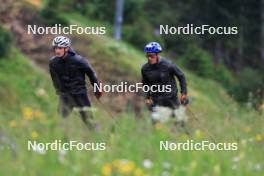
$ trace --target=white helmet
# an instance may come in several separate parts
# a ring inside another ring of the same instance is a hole
[[[52,44],[53,47],[62,47],[64,48],[69,47],[71,46],[71,42],[69,38],[67,37],[62,36],[58,36],[54,38]]]

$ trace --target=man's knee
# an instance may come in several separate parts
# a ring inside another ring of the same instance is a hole
[[[92,118],[93,117],[93,113],[91,111],[91,107],[85,106],[81,107],[76,107],[73,109],[77,112],[79,112],[80,116],[83,118]]]
[[[63,118],[67,118],[70,114],[71,110],[70,107],[66,106],[61,106],[59,109],[59,113]]]

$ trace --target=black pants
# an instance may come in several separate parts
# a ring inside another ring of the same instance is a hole
[[[176,96],[161,96],[157,97],[152,97],[153,103],[150,110],[154,109],[152,108],[156,106],[161,106],[168,107],[172,109],[177,109],[175,108],[179,107],[180,103],[178,97]]]
[[[155,124],[159,121],[158,120],[153,118],[153,113],[156,113],[157,109],[155,108],[158,106],[164,107],[168,107],[168,108],[172,109],[170,117],[175,117],[174,110],[178,108],[180,106],[180,102],[177,96],[160,96],[158,97],[152,97],[153,104],[149,107],[149,109],[152,113],[152,123]]]
[[[80,108],[87,107],[91,107],[91,104],[89,99],[87,95],[87,94],[68,94],[64,95],[61,95],[60,98],[60,106],[59,110],[61,114],[64,118],[68,117],[74,107]],[[82,110],[80,110],[80,114],[82,118],[82,119],[86,124],[87,122],[88,117],[89,115],[91,119],[92,118],[91,114],[88,113]]]

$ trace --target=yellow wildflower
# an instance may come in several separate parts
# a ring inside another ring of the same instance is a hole
[[[114,165],[117,170],[118,171],[122,174],[128,174],[132,172],[135,168],[135,163],[133,161],[125,160],[115,160],[114,163]]]
[[[9,123],[10,127],[14,128],[17,127],[17,123],[16,120],[11,120]]]
[[[258,142],[262,141],[263,138],[261,134],[257,134],[256,137],[256,141]]]
[[[36,131],[33,131],[31,134],[31,136],[33,140],[37,139],[39,135],[38,134]]]
[[[198,128],[195,132],[195,135],[197,139],[199,139],[203,138],[203,134]]]
[[[133,175],[138,176],[143,176],[144,174],[142,169],[138,168],[135,169],[135,174]]]
[[[122,166],[120,167],[119,168],[120,173],[124,174],[128,174],[132,172],[134,170],[135,166],[135,164],[134,163],[130,161],[131,162],[128,162],[119,166]]]
[[[159,122],[155,124],[155,128],[158,132],[159,131],[163,129],[163,125]]]
[[[220,175],[220,165],[218,164],[213,167],[213,171],[214,175]]]
[[[197,162],[193,161],[192,161],[190,165],[191,170],[192,169],[195,169],[197,166]]]
[[[120,160],[114,160],[113,162],[113,166],[116,168],[119,166]]]
[[[32,108],[28,107],[27,107],[23,109],[23,116],[25,120],[32,120],[33,118],[33,112]]]
[[[251,132],[251,128],[247,126],[247,127],[244,128],[244,131],[247,133]]]
[[[102,171],[102,175],[105,176],[110,176],[112,172],[112,168],[111,164],[107,163],[103,166]]]

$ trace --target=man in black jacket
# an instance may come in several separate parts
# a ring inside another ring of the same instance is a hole
[[[150,106],[151,110],[156,106],[163,106],[168,107],[173,109],[177,108],[181,104],[186,105],[188,104],[187,89],[186,80],[184,75],[177,66],[165,58],[161,58],[159,54],[162,50],[161,46],[156,42],[151,42],[145,46],[144,51],[148,60],[146,64],[142,66],[141,72],[142,76],[142,81],[144,85],[152,86],[153,85],[169,85],[171,88],[171,91],[155,92],[148,91],[146,98],[146,104]],[[181,93],[180,102],[178,99],[178,93],[177,84],[175,79],[175,75],[179,81],[181,89]]]
[[[88,115],[84,109],[84,107],[90,107],[91,105],[88,97],[86,84],[85,79],[85,74],[89,77],[92,87],[99,83],[96,74],[89,63],[81,56],[74,52],[71,46],[71,42],[69,38],[63,36],[59,36],[53,39],[52,45],[55,53],[55,56],[50,59],[49,66],[50,73],[56,92],[60,98],[60,112],[63,117],[67,117],[70,113],[73,108],[76,107],[80,110],[80,113],[83,121],[86,125],[90,126],[89,119]],[[99,99],[103,93],[96,89],[95,94],[96,98]]]

